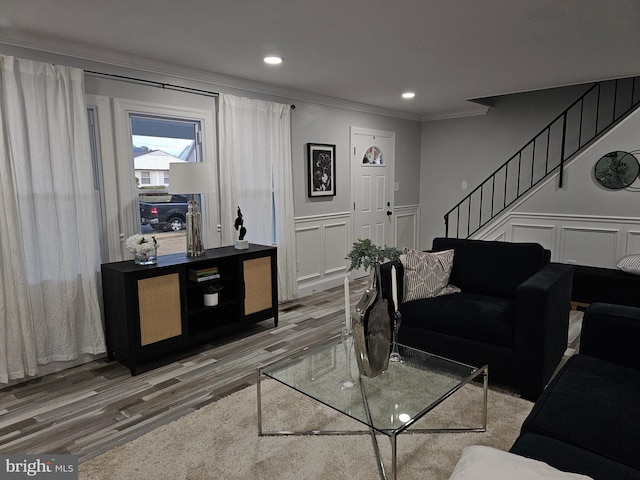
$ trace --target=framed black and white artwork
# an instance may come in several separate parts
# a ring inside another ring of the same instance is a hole
[[[335,181],[335,145],[310,143],[307,144],[308,162],[308,196],[313,197],[336,196]]]

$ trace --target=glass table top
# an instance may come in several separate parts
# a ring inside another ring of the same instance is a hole
[[[482,373],[483,369],[470,366],[420,351],[400,344],[399,352],[403,359],[402,363],[389,362],[389,368],[375,378],[359,377],[354,348],[350,349],[350,368],[354,382],[352,388],[344,388],[343,383],[348,377],[345,349],[339,337],[320,347],[307,349],[261,369],[260,374],[273,379],[357,420],[383,434],[390,435],[404,430],[464,385]]]

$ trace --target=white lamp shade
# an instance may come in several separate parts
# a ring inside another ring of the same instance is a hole
[[[213,171],[213,167],[211,163],[195,162],[186,162],[184,163],[170,163],[169,180],[169,193],[174,194],[188,194],[211,193],[215,193],[215,187]]]

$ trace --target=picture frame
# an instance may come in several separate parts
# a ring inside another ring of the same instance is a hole
[[[336,196],[336,167],[335,152],[336,146],[331,144],[307,143],[307,150],[308,180],[308,196],[312,198],[319,197]]]

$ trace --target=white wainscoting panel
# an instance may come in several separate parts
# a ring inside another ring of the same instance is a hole
[[[323,265],[322,252],[321,229],[318,225],[308,227],[296,228],[296,246],[298,258],[297,259],[297,278],[298,284],[318,279],[322,276]]]
[[[562,244],[561,257],[564,263],[570,263],[589,266],[599,266],[603,265],[614,266],[617,260],[617,246],[619,235],[619,230],[613,229],[578,227],[573,226],[571,227],[564,226],[562,229]]]
[[[325,276],[339,273],[341,277],[345,274],[346,255],[345,251],[348,251],[348,230],[350,223],[347,218],[340,222],[324,224],[324,232],[325,258],[325,263],[323,272]]]
[[[515,224],[515,223],[511,225],[511,239],[515,242],[533,242],[538,243],[548,250],[553,250],[555,229],[554,225],[539,225]]]
[[[498,222],[474,236],[473,238],[521,242],[537,242],[551,251],[551,261],[607,268],[615,268],[619,259],[628,254],[640,254],[640,218],[618,217],[595,217],[528,213],[519,212],[506,215]]]
[[[627,241],[625,251],[625,255],[634,254],[640,254],[640,231],[636,230],[629,230],[627,233]]]
[[[502,230],[503,231],[495,231],[491,233],[494,235],[490,236],[478,237],[473,237],[476,238],[481,238],[485,240],[498,241],[507,241],[506,238],[506,231]]]
[[[419,212],[420,208],[419,205],[409,205],[407,206],[397,207],[395,210],[395,230],[396,246],[401,249],[405,247],[412,249],[418,249],[419,245],[419,219],[420,217]]]
[[[333,214],[302,217],[295,218],[295,227],[297,254],[297,278],[299,294],[301,296],[328,289],[342,284],[344,276],[348,274],[347,269],[348,263],[345,258],[353,243],[352,226],[350,212],[342,212]],[[409,205],[394,208],[393,222],[392,228],[397,248],[419,248],[419,205]],[[369,234],[358,238],[372,238]]]
[[[330,214],[331,215],[314,216],[295,218],[295,228],[297,252],[297,281],[300,296],[327,289],[341,284],[347,272],[347,263],[345,257],[349,250],[351,243],[351,221],[349,212]]]

